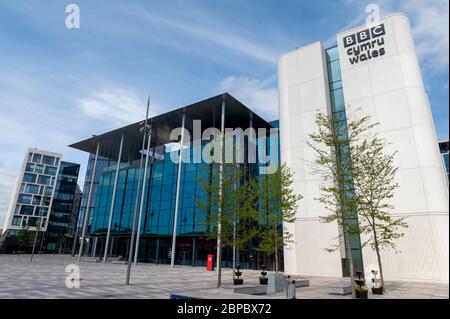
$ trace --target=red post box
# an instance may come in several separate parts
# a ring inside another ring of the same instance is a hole
[[[209,271],[213,271],[214,269],[214,259],[213,254],[208,254],[207,257],[207,270]]]

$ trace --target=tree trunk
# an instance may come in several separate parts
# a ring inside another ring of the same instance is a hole
[[[345,218],[344,227],[344,235],[346,250],[347,257],[349,262],[350,274],[351,284],[352,294],[352,298],[354,299],[356,298],[356,294],[355,290],[356,286],[355,287],[354,268],[353,259],[351,247],[350,242],[350,235],[348,229],[348,220],[349,219]]]
[[[377,256],[377,258],[379,269],[381,283],[381,287],[383,288],[384,291],[384,277],[383,273],[381,257],[378,241],[375,229],[373,229],[374,235],[374,239],[375,249]]]
[[[276,222],[274,226],[275,230],[275,271],[277,274],[279,270],[278,259],[278,250],[277,239],[278,237],[276,224]]]

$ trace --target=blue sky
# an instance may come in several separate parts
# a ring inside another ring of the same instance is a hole
[[[201,1],[62,1],[0,0],[0,225],[5,217],[14,179],[28,147],[36,147],[63,153],[64,160],[82,163],[81,183],[83,179],[87,155],[66,146],[71,143],[140,119],[144,116],[147,94],[152,94],[152,114],[157,114],[227,91],[232,94],[268,120],[278,119],[276,71],[276,62],[280,54],[319,40],[331,45],[337,32],[363,24],[366,16],[365,8],[368,3],[377,3],[380,7],[382,16],[399,11],[409,13],[425,82],[429,94],[438,137],[448,138],[448,49],[449,6],[447,0],[358,1],[354,0],[276,1],[255,0]],[[67,29],[65,25],[65,6],[70,3],[78,4],[81,12],[81,29]]]

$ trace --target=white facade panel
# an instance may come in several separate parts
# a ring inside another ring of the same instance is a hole
[[[333,240],[337,241],[338,233],[338,224],[323,225],[318,218],[326,214],[324,207],[314,199],[320,195],[319,177],[311,172],[311,164],[314,159],[314,152],[306,143],[308,135],[316,131],[315,122],[315,115],[317,110],[328,113],[330,109],[329,95],[323,93],[328,91],[328,78],[326,64],[325,51],[321,44],[318,42],[311,45],[284,55],[279,60],[279,69],[278,73],[279,81],[280,128],[281,161],[289,165],[294,171],[294,189],[296,193],[302,194],[304,198],[300,201],[296,217],[296,223],[284,225],[294,236],[294,244],[284,250],[285,272],[293,274],[326,275],[335,276],[341,276],[339,252],[331,254],[324,249],[331,246]]]

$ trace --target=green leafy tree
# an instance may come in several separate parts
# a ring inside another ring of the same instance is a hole
[[[219,235],[221,239],[220,244],[216,249],[221,249],[224,247],[244,248],[250,239],[256,236],[258,231],[257,227],[251,227],[257,222],[258,216],[258,212],[256,208],[257,188],[254,179],[250,178],[244,165],[238,165],[234,163],[225,163],[221,166],[215,163],[205,166],[206,173],[198,182],[205,196],[196,197],[196,205],[197,209],[196,214],[200,224],[206,225],[206,230],[204,237],[209,240],[217,239]],[[217,287],[221,286],[221,276],[219,273]],[[217,259],[217,265],[218,273],[221,268],[220,261]],[[218,228],[219,223],[221,227],[220,234]],[[206,174],[209,178],[203,178]]]
[[[343,237],[349,266],[352,289],[352,297],[355,298],[355,273],[353,256],[350,241],[350,236],[355,235],[359,235],[360,231],[357,218],[358,197],[354,193],[354,173],[352,166],[350,146],[361,138],[363,134],[369,130],[372,126],[368,125],[364,119],[345,122],[336,120],[331,116],[318,112],[314,120],[318,128],[317,132],[310,134],[307,143],[313,150],[316,155],[313,167],[314,173],[321,175],[322,179],[322,183],[320,187],[321,193],[317,200],[329,211],[329,215],[321,216],[321,222],[328,223],[337,222],[343,233]],[[326,249],[331,252],[339,250],[339,245],[334,245]]]
[[[282,223],[293,223],[295,220],[295,216],[298,206],[298,201],[302,199],[302,196],[294,193],[292,186],[293,182],[293,174],[290,168],[285,164],[279,166],[276,172],[271,174],[264,174],[259,176],[259,202],[260,230],[259,239],[260,237],[259,249],[263,252],[270,256],[274,256],[275,271],[279,272],[279,262],[278,253],[283,247],[293,243],[292,235]]]
[[[17,242],[19,246],[18,252],[19,250],[19,253],[22,249],[22,248],[26,249],[30,244],[32,239],[32,234],[34,233],[30,231],[28,226],[24,225],[26,226],[22,226],[21,229],[18,230],[17,237]]]
[[[403,218],[394,218],[389,212],[394,208],[389,201],[394,195],[396,189],[399,185],[395,180],[395,176],[398,168],[394,164],[394,159],[396,152],[390,154],[386,154],[385,149],[387,144],[386,141],[375,136],[368,135],[358,144],[351,146],[352,153],[360,155],[356,158],[353,156],[353,166],[355,191],[358,198],[358,213],[360,224],[359,226],[362,233],[366,234],[368,237],[363,246],[368,245],[376,252],[379,269],[381,282],[381,286],[384,287],[384,278],[381,255],[381,250],[388,248],[396,249],[395,241],[399,238],[404,236],[401,228],[409,227]],[[370,123],[370,117],[364,119],[363,123]]]

